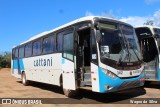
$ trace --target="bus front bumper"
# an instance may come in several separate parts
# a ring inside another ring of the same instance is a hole
[[[99,74],[101,78],[99,80],[99,85],[100,93],[105,93],[118,91],[132,88],[143,86],[144,84],[145,79],[144,78],[145,74],[143,73],[141,73],[141,75],[135,77],[127,78],[120,78],[118,77],[114,78],[114,79],[107,76],[101,71],[99,71]]]

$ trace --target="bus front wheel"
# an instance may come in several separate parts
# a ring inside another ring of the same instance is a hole
[[[64,94],[68,97],[74,97],[78,94],[78,90],[72,90],[63,88],[63,90]]]
[[[26,78],[26,75],[24,71],[22,74],[22,84],[25,86],[27,86],[29,82],[28,81]]]

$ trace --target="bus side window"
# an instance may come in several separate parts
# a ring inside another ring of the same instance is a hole
[[[43,54],[45,54],[50,53],[55,51],[55,47],[54,42],[55,44],[54,40],[54,36],[50,36],[43,39]]]
[[[30,57],[32,54],[32,43],[30,43],[26,45],[25,48],[25,57]]]
[[[12,59],[15,59],[15,49],[13,49],[12,52]]]
[[[23,58],[24,56],[24,46],[21,46],[19,49],[19,58]]]
[[[58,33],[57,36],[57,42],[56,47],[57,45],[57,51],[61,52],[62,50],[62,45],[63,33],[61,32],[62,33]]]
[[[41,39],[36,41],[33,43],[33,55],[40,55],[41,53]]]
[[[16,48],[15,51],[15,58],[18,58],[18,48]]]

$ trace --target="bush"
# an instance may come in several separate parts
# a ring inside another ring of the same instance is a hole
[[[11,66],[11,53],[9,52],[5,52],[1,54],[0,55],[0,68],[10,68]]]

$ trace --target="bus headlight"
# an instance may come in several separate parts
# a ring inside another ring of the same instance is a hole
[[[115,74],[108,70],[104,69],[101,70],[108,76],[114,79],[117,77]]]

